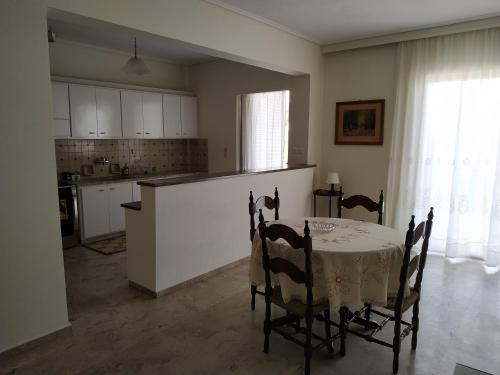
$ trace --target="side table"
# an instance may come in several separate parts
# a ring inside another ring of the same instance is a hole
[[[339,196],[339,191],[334,190],[318,189],[313,191],[314,199],[314,216],[316,216],[316,197],[319,196],[324,196],[329,197],[329,217],[332,217],[331,213],[332,209],[331,207],[332,203],[332,197],[337,196]]]

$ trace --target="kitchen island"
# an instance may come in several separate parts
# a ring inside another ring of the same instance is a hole
[[[193,175],[162,179],[156,179],[137,182],[141,187],[141,201],[122,204],[126,212],[127,256],[128,279],[130,284],[154,296],[160,296],[179,286],[195,281],[212,273],[245,260],[250,254],[248,199],[251,189],[255,198],[264,195],[273,195],[275,186],[278,187],[281,202],[280,217],[303,216],[310,216],[311,208],[314,165],[303,164],[276,169],[237,171],[222,173],[198,173]],[[267,217],[271,218],[270,213],[266,212]]]

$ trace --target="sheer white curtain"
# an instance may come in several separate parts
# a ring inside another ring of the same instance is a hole
[[[257,169],[273,167],[283,167],[288,161],[289,106],[289,91],[277,91],[273,92],[267,92],[243,95],[242,112],[242,157],[244,169]]]
[[[441,251],[451,257],[471,257],[485,260],[487,265],[495,266],[500,264],[500,29],[493,29],[402,43],[398,48],[398,78],[388,190],[387,215],[388,222],[401,230],[406,229],[411,214],[415,214],[418,219],[423,219],[432,205],[436,210],[430,250]]]

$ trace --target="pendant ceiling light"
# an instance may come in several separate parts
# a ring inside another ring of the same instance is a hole
[[[122,69],[125,73],[130,74],[144,75],[145,74],[151,74],[150,70],[145,63],[141,58],[137,57],[137,46],[136,39],[134,36],[134,56],[130,58]]]

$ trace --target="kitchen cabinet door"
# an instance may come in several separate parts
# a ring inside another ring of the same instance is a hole
[[[181,96],[181,118],[182,138],[196,138],[198,135],[197,112],[197,98],[195,97]]]
[[[181,97],[177,95],[172,95],[167,94],[163,95],[164,123],[164,138],[179,138],[182,136],[181,131]]]
[[[56,137],[60,137],[64,138],[72,136],[71,135],[71,131],[70,120],[66,119],[53,119],[53,123],[54,135]]]
[[[125,230],[125,215],[124,208],[120,206],[123,203],[127,203],[132,201],[132,189],[130,183],[123,183],[117,184],[108,185],[109,197],[109,228],[110,232],[113,232]]]
[[[95,91],[95,87],[79,85],[72,85],[69,86],[70,111],[71,117],[71,131],[73,137],[89,137],[93,138],[97,137],[97,116]]]
[[[137,184],[137,181],[133,181],[135,182],[132,182],[132,200],[135,201],[141,201],[141,186]]]
[[[144,132],[144,138],[163,138],[163,118],[162,95],[154,93],[143,93],[142,97]]]
[[[109,214],[108,190],[106,185],[98,185],[94,186],[86,186],[81,188],[81,194],[82,218],[84,237],[85,239],[109,233],[110,229]]]
[[[68,84],[59,82],[52,82],[52,95],[53,117],[55,119],[63,119],[70,120],[69,105],[69,101]]]
[[[140,92],[123,90],[121,92],[121,103],[122,121],[123,137],[128,138],[142,138],[144,134],[142,99],[142,93]]]
[[[96,88],[97,121],[98,125],[98,137],[107,137],[118,138],[122,136],[121,109],[120,90],[108,88]]]

